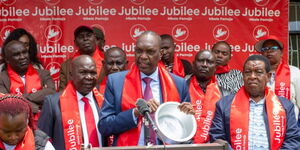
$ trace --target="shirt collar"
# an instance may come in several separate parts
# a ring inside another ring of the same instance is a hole
[[[83,96],[84,97],[85,97],[89,99],[90,102],[93,98],[93,94],[91,90],[87,95],[84,96],[81,94],[76,90],[76,92],[78,100],[81,100]]]
[[[251,102],[249,103],[253,103],[257,105],[263,105],[265,102],[265,97],[263,98],[258,102],[255,102],[251,97],[249,101]]]
[[[141,79],[146,78],[144,77],[149,77],[150,78],[154,81],[158,81],[158,66],[155,71],[150,75],[148,76],[142,72],[141,73],[140,77],[141,75]]]

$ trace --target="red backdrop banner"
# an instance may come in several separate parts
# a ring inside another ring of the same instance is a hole
[[[152,30],[160,34],[170,34],[175,38],[177,56],[192,61],[196,52],[205,49],[211,49],[212,45],[217,41],[224,40],[230,43],[232,47],[232,60],[229,64],[234,68],[241,69],[243,63],[248,56],[255,53],[254,44],[259,40],[269,35],[276,35],[284,44],[284,59],[287,60],[288,48],[288,0],[82,0],[78,1],[64,0],[0,0],[1,5],[0,12],[0,45],[2,45],[3,41],[12,30],[19,27],[24,28],[33,34],[37,41],[39,50],[39,57],[46,69],[50,70],[53,78],[57,81],[59,77],[59,68],[61,63],[68,58],[72,56],[77,49],[74,45],[74,36],[73,32],[76,27],[80,25],[88,25],[100,27],[104,30],[106,41],[105,49],[115,46],[121,47],[127,53],[128,59],[132,62],[134,59],[134,50],[136,38],[146,30]]]

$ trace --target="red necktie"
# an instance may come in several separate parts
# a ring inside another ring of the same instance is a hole
[[[144,77],[146,78],[143,78],[143,80],[146,84],[146,86],[144,90],[144,99],[147,101],[153,98],[152,89],[151,91],[150,83],[152,80],[152,79],[148,77]],[[154,131],[151,124],[149,127],[150,137],[150,141],[152,144],[156,144],[156,136]],[[152,114],[154,113],[150,114],[152,119],[154,120],[154,114]],[[147,144],[146,142],[145,145]]]
[[[89,139],[89,143],[94,147],[99,147],[99,142],[98,138],[97,131],[95,123],[95,119],[93,113],[92,108],[89,103],[89,99],[85,97],[84,96],[81,100],[85,103],[84,106],[85,118],[87,130],[88,135]]]

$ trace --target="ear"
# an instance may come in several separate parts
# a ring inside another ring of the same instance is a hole
[[[267,72],[267,79],[268,77],[267,82],[269,82],[270,81],[272,74],[270,71],[268,74]]]
[[[76,36],[74,40],[74,44],[77,48],[78,46],[78,44],[76,40]]]

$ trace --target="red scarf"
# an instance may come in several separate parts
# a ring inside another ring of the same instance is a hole
[[[181,77],[184,77],[185,76],[184,67],[181,61],[178,57],[174,56],[173,64],[172,73],[175,73],[173,74],[177,75]],[[163,63],[162,60],[161,63]],[[176,55],[175,53],[174,55]],[[165,66],[164,67],[165,69]]]
[[[25,75],[26,87],[26,93],[34,93],[41,89],[42,89],[41,84],[40,78],[37,71],[35,70],[31,64],[29,64],[27,71]],[[7,66],[8,77],[9,76],[11,84],[10,89],[10,93],[15,94],[21,94],[21,96],[24,92],[25,88],[20,76],[13,70],[9,64]]]
[[[228,73],[230,70],[230,68],[228,64],[224,66],[217,66],[216,69],[215,74],[219,74]]]
[[[104,60],[104,55],[102,51],[98,50],[98,49],[97,47],[92,57],[94,60],[96,64],[97,70],[97,74],[99,77],[100,73],[100,72],[102,68],[103,64],[102,65],[102,60]],[[74,54],[73,59],[76,58],[76,57],[82,55],[78,52]]]
[[[81,123],[77,97],[76,90],[71,82],[69,82],[60,97],[60,105],[61,109],[62,119],[63,128],[65,145],[66,149],[80,149],[80,145],[83,143],[82,140],[83,139],[82,132],[82,127]],[[100,108],[102,107],[103,99],[103,95],[102,95],[98,92],[96,88],[93,89],[93,94],[96,100],[99,107]]]
[[[288,65],[284,63],[281,62],[277,68],[276,70],[275,79],[275,93],[279,96],[285,97],[286,98],[290,100],[290,69]]]
[[[122,104],[121,108],[123,112],[129,109],[136,107],[135,103],[138,98],[142,98],[143,97],[141,84],[140,72],[135,64],[133,66],[130,72],[126,75],[124,83],[124,86],[122,94]],[[171,101],[180,102],[180,99],[178,91],[171,75],[163,68],[162,64],[158,64],[158,71],[160,79],[160,83],[162,91],[163,101],[166,102]],[[120,146],[136,146],[138,143],[140,132],[141,127],[142,123],[141,122],[141,118],[139,118],[138,124],[136,128],[134,128],[122,133],[119,135],[117,145]]]
[[[107,76],[105,76],[99,85],[99,92],[102,94],[104,94],[106,86]]]
[[[19,142],[16,146],[14,150],[35,150],[35,143],[33,131],[27,126],[27,130],[23,139],[23,140]],[[0,149],[6,150],[5,149],[5,147],[2,141],[0,139]]]
[[[231,145],[233,149],[237,149],[246,150],[248,149],[248,139],[249,117],[250,104],[249,100],[250,98],[243,86],[238,92],[234,98],[231,105],[230,118],[230,129]],[[266,99],[265,103],[267,114],[270,132],[270,138],[269,136],[270,141],[271,141],[269,145],[271,150],[276,150],[280,148],[284,140],[286,128],[286,113],[280,101],[273,91],[266,87],[265,94],[265,99]]]
[[[203,92],[199,85],[197,80],[195,76],[194,75],[191,79],[189,88],[189,92],[191,97],[191,102],[193,106],[195,106],[196,113],[195,116],[197,123],[197,129],[196,133],[194,137],[194,143],[205,143],[209,141],[209,136],[208,132],[210,128],[215,111],[215,106],[217,101],[221,98],[221,94],[217,83],[215,77],[212,78],[210,82],[207,86],[206,93]]]

